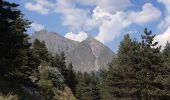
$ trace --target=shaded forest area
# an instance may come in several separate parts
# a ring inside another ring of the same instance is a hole
[[[145,29],[140,42],[136,39],[131,39],[129,35],[125,35],[123,40],[121,42],[118,51],[117,56],[113,59],[112,63],[108,64],[109,68],[100,70],[99,75],[94,72],[88,73],[75,72],[71,63],[68,65],[66,65],[65,57],[64,53],[53,55],[48,51],[43,41],[35,40],[32,44],[28,42],[29,37],[26,33],[27,29],[31,23],[31,22],[24,18],[24,16],[18,8],[16,8],[20,5],[14,3],[10,3],[3,0],[0,0],[0,100],[169,100],[170,96],[170,43],[167,42],[165,47],[161,52],[161,47],[157,46],[158,42],[154,42],[155,35],[152,35],[152,32]]]

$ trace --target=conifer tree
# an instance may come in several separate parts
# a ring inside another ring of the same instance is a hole
[[[168,97],[169,95],[170,97],[170,43],[168,42],[167,41],[166,45],[163,50],[162,53],[163,59],[162,57],[164,65],[166,69],[165,70],[163,79],[166,91],[169,91],[166,93]]]
[[[86,72],[82,74],[83,73],[78,72],[77,77],[78,82],[76,88],[76,96],[78,99],[79,100],[99,100],[99,93],[98,91],[96,79],[91,76],[87,73]]]
[[[1,0],[0,3],[0,49],[0,72],[1,76],[4,76],[6,74],[13,73],[17,71],[17,70],[21,70],[25,69],[25,65],[27,61],[27,52],[29,51],[29,47],[30,45],[27,40],[28,40],[28,36],[25,34],[26,30],[26,28],[28,28],[30,23],[29,21],[23,18],[23,14],[17,9],[18,5],[19,4],[11,3],[7,2],[3,0]]]
[[[138,55],[139,48],[140,48],[138,43],[136,40],[132,41],[127,33],[124,38],[120,45],[117,56],[110,65],[108,72],[104,75],[99,86],[100,86],[101,91],[102,99],[120,99],[124,100],[129,99],[136,99],[137,97],[136,95],[138,79],[137,81],[135,72],[136,68],[136,65],[139,61],[137,54]]]
[[[141,55],[140,54],[141,60],[139,66],[140,67],[140,71],[137,72],[138,77],[140,81],[140,87],[139,91],[140,95],[140,99],[144,99],[148,100],[153,99],[159,99],[165,95],[166,94],[164,90],[165,89],[164,86],[163,82],[161,80],[163,79],[164,73],[165,72],[166,72],[165,68],[162,63],[163,63],[162,58],[160,51],[161,47],[157,47],[155,46],[159,43],[158,42],[154,42],[154,37],[156,36],[151,34],[153,33],[150,31],[148,32],[146,28],[144,31],[144,34],[140,37],[142,37],[141,47],[140,51]]]
[[[39,64],[43,61],[49,62],[51,58],[50,54],[49,54],[47,49],[45,45],[45,43],[43,40],[42,42],[37,39],[34,40],[36,41],[34,41],[32,46],[33,56],[36,58],[34,59],[38,59],[36,60],[40,63]]]
[[[71,89],[74,94],[75,92],[75,88],[77,84],[76,73],[73,68],[73,66],[71,62],[68,66],[67,76],[65,82]]]
[[[170,43],[168,42],[167,42],[165,47],[164,48],[162,52],[163,58],[164,63],[167,63],[165,65],[170,67]]]
[[[52,57],[51,66],[54,67],[60,68],[60,63],[61,59],[60,55],[56,54],[54,55],[56,56]]]

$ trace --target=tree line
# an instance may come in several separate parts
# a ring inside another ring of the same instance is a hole
[[[14,3],[10,3],[4,0],[0,0],[0,99],[4,100],[8,98],[13,98],[11,100],[168,100],[170,97],[170,43],[167,43],[163,50],[158,46],[158,42],[154,42],[155,35],[152,34],[152,32],[145,29],[140,42],[136,39],[131,39],[129,34],[125,35],[123,40],[121,42],[116,56],[108,66],[110,67],[107,69],[101,69],[98,73],[94,72],[88,73],[75,72],[71,63],[67,65],[66,62],[66,58],[63,51],[59,54],[52,55],[47,49],[44,41],[40,41],[37,39],[32,43],[28,42],[30,38],[26,33],[27,28],[29,28],[31,23],[30,21],[24,18],[24,16],[18,8],[16,8],[20,5]],[[70,91],[67,90],[69,87]]]

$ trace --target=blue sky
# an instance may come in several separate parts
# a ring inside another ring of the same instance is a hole
[[[20,4],[19,8],[25,16],[25,18],[33,22],[30,29],[28,29],[28,34],[32,34],[34,31],[38,31],[42,29],[45,29],[51,32],[56,32],[61,35],[73,40],[77,41],[81,41],[88,37],[88,36],[92,36],[106,45],[110,48],[115,52],[117,51],[120,42],[125,34],[129,33],[131,37],[139,39],[145,27],[152,31],[155,34],[157,34],[155,41],[159,41],[159,44],[164,46],[166,42],[170,40],[170,0],[13,0],[11,1]],[[12,0],[7,0],[10,1]]]

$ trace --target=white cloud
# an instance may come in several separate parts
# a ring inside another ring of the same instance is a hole
[[[76,3],[84,5],[91,5],[89,6],[93,5],[97,5],[96,4],[98,0],[71,0],[74,1]]]
[[[51,0],[34,0],[35,2],[43,6],[49,7],[53,7],[55,5],[53,3],[49,2]]]
[[[82,35],[82,32],[79,31],[87,32],[92,30],[97,29],[99,32],[95,38],[104,43],[112,41],[121,34],[121,31],[131,25],[131,23],[140,24],[144,24],[153,21],[157,20],[161,15],[161,12],[151,4],[149,3],[144,4],[141,11],[136,12],[131,10],[130,14],[123,10],[132,5],[131,0],[53,0],[55,1],[49,0],[34,0],[34,2],[28,3],[25,4],[30,7],[26,7],[33,10],[31,11],[36,11],[42,14],[56,13],[61,15],[62,19],[62,23],[63,25],[68,27],[71,31],[76,32],[81,32],[77,34],[71,33],[66,34],[65,36],[69,38],[73,39],[77,41],[81,41],[78,36]],[[89,6],[94,7],[94,9],[90,9]],[[83,36],[81,37],[86,37],[87,34]],[[46,9],[44,10],[41,9]]]
[[[103,11],[108,13],[115,12],[118,10],[122,10],[130,5],[132,5],[131,4],[130,0],[118,0],[120,1],[114,0],[81,0],[72,0],[72,2],[67,0],[59,0],[58,2],[57,0],[56,12],[62,14],[63,21],[63,25],[68,26],[71,30],[82,31],[80,30],[87,31],[91,30],[100,26],[99,24],[101,24],[101,21],[97,20],[93,17],[93,12],[91,15],[90,13],[90,9],[82,8],[77,7],[76,4],[85,5],[95,5],[96,7],[100,7]]]
[[[131,0],[72,0],[76,3],[78,3],[84,5],[94,5],[100,7],[100,10],[101,8],[104,12],[115,13],[116,12],[124,9],[131,5]]]
[[[35,31],[39,31],[44,29],[44,26],[38,23],[35,22],[31,24],[31,28],[35,30]]]
[[[170,5],[169,7],[170,3],[170,0],[157,0],[158,2],[163,4],[164,5],[166,9],[166,13],[170,14]]]
[[[158,2],[163,4],[165,7],[164,15],[165,15],[164,19],[162,20],[158,26],[158,28],[162,31],[164,32],[156,36],[155,41],[158,41],[160,46],[161,44],[163,48],[164,47],[165,47],[167,41],[169,41],[170,43],[170,5],[169,7],[170,3],[170,0],[157,0]]]
[[[97,1],[97,6],[101,8],[104,12],[114,13],[118,11],[124,10],[126,8],[131,5],[131,0],[97,0],[98,2]]]
[[[91,30],[95,28],[99,25],[99,22],[94,19],[89,13],[90,13],[90,9],[85,9],[77,7],[76,6],[74,2],[85,2],[83,1],[78,1],[76,0],[72,2],[70,2],[66,0],[59,0],[61,1],[57,1],[57,5],[55,10],[55,12],[60,14],[62,15],[63,25],[70,27],[68,28],[74,31],[87,31]]]
[[[161,34],[156,36],[155,38],[156,39],[154,40],[159,42],[159,45],[162,45],[160,46],[165,47],[165,45],[167,42],[168,40],[170,43],[170,25],[165,32]]]
[[[122,29],[126,28],[127,26],[131,24],[132,23],[127,20],[126,19],[126,14],[123,12],[117,12],[117,13],[113,15],[109,13],[103,12],[101,11],[103,10],[97,10],[100,12],[96,12],[96,15],[95,16],[103,21],[101,26],[99,28],[99,33],[95,38],[103,43],[112,41],[115,38],[120,35]]]
[[[142,8],[142,11],[136,12],[132,11],[128,16],[129,16],[129,20],[130,20],[134,23],[139,24],[143,24],[157,20],[161,17],[161,11],[153,6],[151,3],[145,3]]]
[[[165,6],[165,10],[164,14],[165,12],[165,17],[160,23],[158,26],[158,27],[160,30],[164,30],[168,28],[170,25],[170,5],[169,7],[170,3],[170,0],[157,0],[158,2],[163,4]]]
[[[33,5],[31,2],[30,4],[34,9],[34,5],[37,5],[41,7],[35,7],[37,12],[44,11],[39,9],[42,8],[46,8],[48,11],[45,11],[49,13],[49,8],[50,9],[54,10],[55,13],[58,13],[62,15],[63,25],[68,26],[71,30],[76,32],[81,31],[89,31],[96,28],[99,29],[99,33],[98,36],[95,37],[102,42],[106,42],[110,41],[120,34],[120,32],[124,23],[120,24],[122,26],[116,26],[116,23],[119,22],[119,23],[123,21],[123,19],[116,17],[115,18],[112,16],[116,16],[118,15],[114,15],[117,11],[122,10],[131,5],[131,4],[130,0],[118,0],[120,1],[114,0],[100,0],[102,1],[96,0],[74,0],[70,1],[66,0],[56,0],[55,4],[50,1],[47,2],[47,0],[35,0],[36,4]],[[77,7],[77,4],[89,6],[93,5],[95,8],[91,14],[90,9],[82,8]],[[69,33],[67,36],[73,37],[81,35],[80,33],[76,35]],[[102,12],[102,13],[95,12],[96,8],[100,8]],[[101,38],[104,34],[104,32],[108,32],[110,33],[105,33],[107,38]],[[110,23],[106,17],[111,18],[111,22]],[[109,16],[105,15],[101,15],[105,13],[105,14],[109,14]],[[113,25],[115,25],[113,30],[112,24]],[[105,40],[108,39],[110,40]],[[107,27],[108,25],[108,29]]]
[[[161,30],[165,30],[169,27],[167,26],[170,26],[170,16],[166,16],[158,25],[158,28]]]
[[[25,3],[26,10],[27,9],[31,11],[35,11],[43,15],[49,14],[49,9],[48,9],[37,3],[35,4],[28,2],[29,3]]]
[[[105,11],[99,7],[95,7],[97,8],[95,9],[93,15],[96,19],[101,20],[102,20],[102,23],[100,27],[99,25],[99,33],[96,37],[99,41],[103,42],[103,43],[112,41],[121,34],[121,31],[129,26],[133,23],[138,24],[143,24],[156,20],[161,17],[161,12],[151,4],[149,3],[143,4],[142,11],[136,12],[130,12],[130,14],[125,13],[127,12],[121,11],[117,11],[115,14],[109,13]],[[152,15],[150,14],[153,13]]]
[[[59,0],[57,3],[56,12],[62,14],[63,24],[63,25],[68,26],[71,30],[75,30],[79,31],[83,29],[82,28],[84,25],[85,21],[87,18],[87,16],[88,10],[84,9],[81,9],[77,8],[72,4],[66,0]]]
[[[88,37],[87,33],[83,32],[79,32],[78,34],[75,34],[71,32],[67,33],[64,37],[65,37],[72,40],[81,42],[82,41],[84,40]]]

